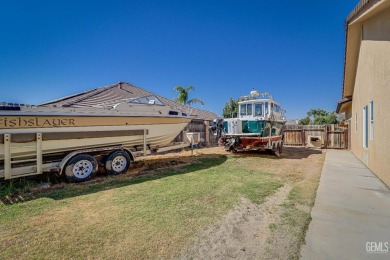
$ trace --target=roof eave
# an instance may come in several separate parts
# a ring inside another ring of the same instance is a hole
[[[390,6],[390,0],[361,0],[358,4],[346,19],[346,37],[345,44],[344,67],[344,72],[342,94],[343,98],[348,96],[353,95],[354,88],[357,69],[357,66],[360,48],[361,38],[361,26],[362,22],[366,20],[382,10]]]
[[[342,112],[342,110],[343,106],[344,106],[349,103],[352,102],[352,96],[351,96],[344,98],[338,101],[337,107],[336,109],[336,113],[338,113]]]

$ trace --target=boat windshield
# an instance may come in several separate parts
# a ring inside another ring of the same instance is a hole
[[[164,105],[156,96],[152,95],[148,96],[146,96],[133,99],[129,100],[128,103],[146,104],[155,105]]]

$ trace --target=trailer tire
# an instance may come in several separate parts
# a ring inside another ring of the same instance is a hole
[[[107,174],[111,175],[115,175],[125,173],[129,168],[130,167],[131,159],[128,153],[124,151],[119,150],[113,152],[108,155],[106,160],[105,161],[105,170]]]
[[[94,177],[98,169],[98,164],[96,160],[93,156],[86,154],[78,154],[69,160],[66,164],[64,170],[65,175],[69,182],[81,182],[89,180]]]

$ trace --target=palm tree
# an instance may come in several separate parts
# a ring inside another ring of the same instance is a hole
[[[196,103],[200,103],[203,107],[204,103],[201,99],[195,98],[188,100],[189,94],[189,93],[192,89],[193,92],[195,90],[193,86],[189,86],[185,88],[182,86],[178,86],[174,88],[173,91],[179,93],[178,97],[174,100],[177,102],[183,105],[188,105],[190,106]]]

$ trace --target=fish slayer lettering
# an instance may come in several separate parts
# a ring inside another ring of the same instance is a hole
[[[1,117],[0,120],[0,128],[13,128],[36,127],[59,127],[76,126],[75,119],[71,118],[60,118],[28,117]]]

